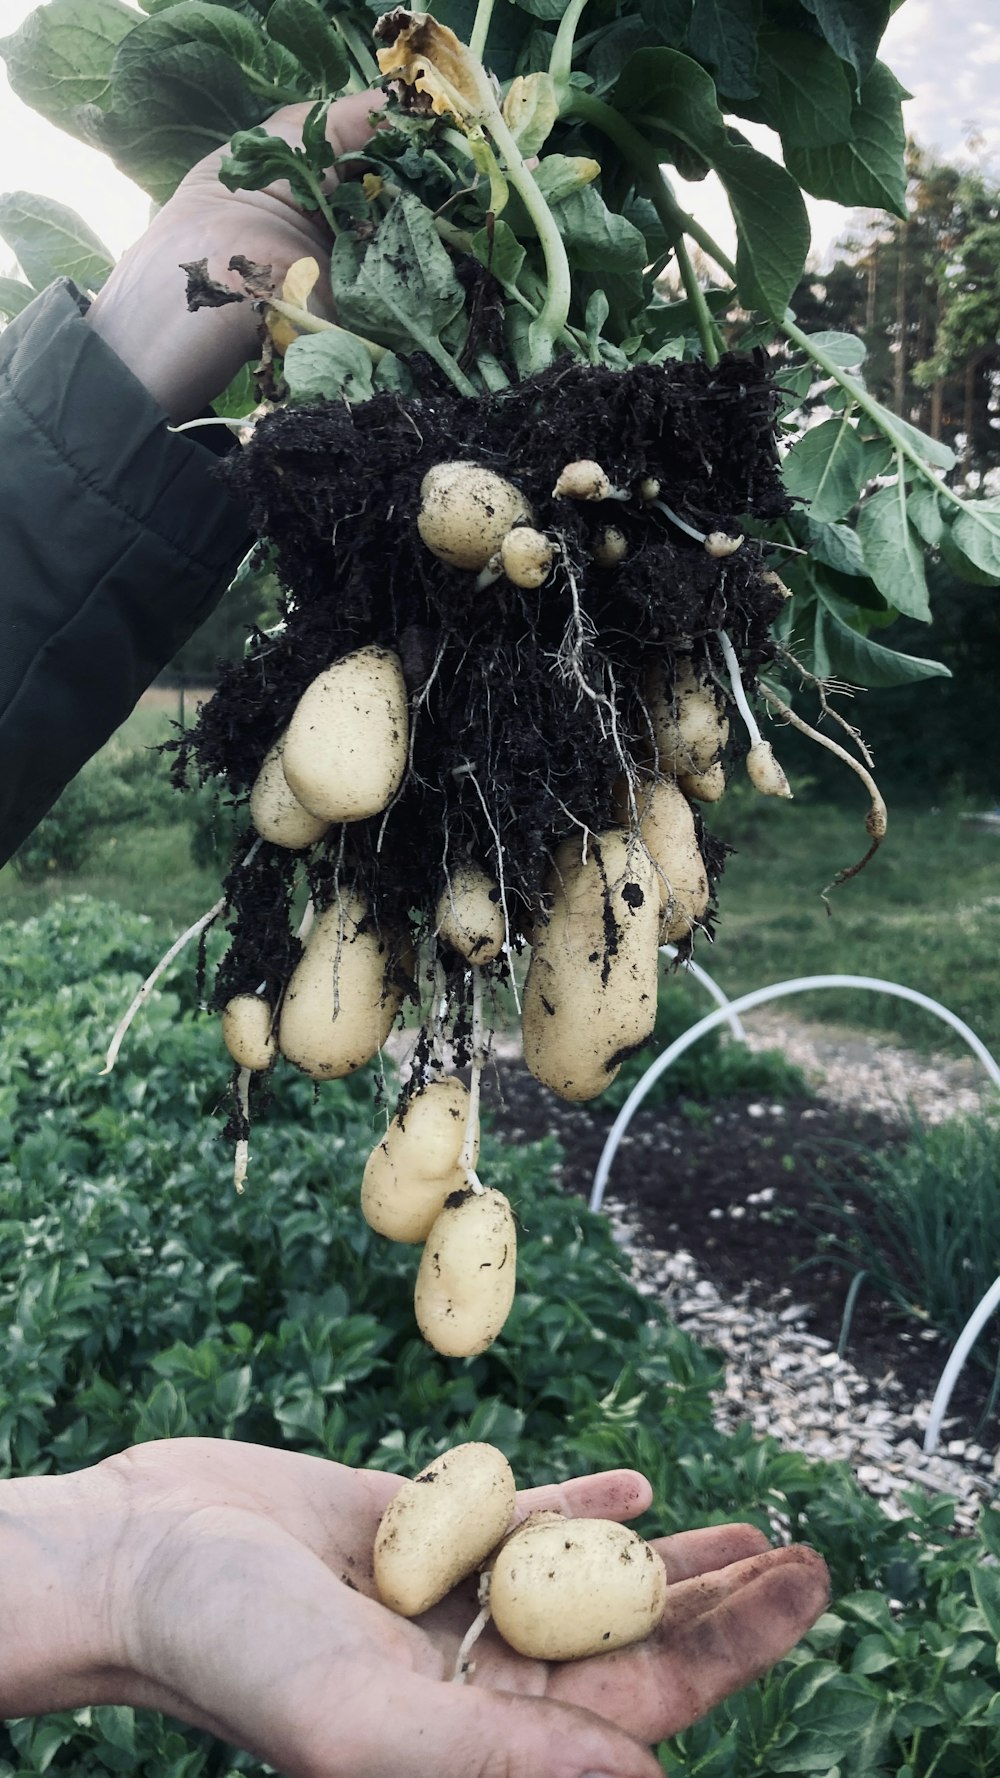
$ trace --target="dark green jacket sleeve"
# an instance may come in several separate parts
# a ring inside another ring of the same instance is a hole
[[[7,860],[79,769],[126,718],[140,694],[212,610],[249,543],[246,515],[213,474],[216,458],[191,435],[171,434],[156,403],[83,319],[84,302],[66,280],[53,285],[0,335],[0,864]]]

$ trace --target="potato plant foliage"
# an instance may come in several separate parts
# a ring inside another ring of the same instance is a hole
[[[302,259],[282,277],[237,257],[242,295],[187,266],[191,307],[246,300],[262,317],[257,393],[269,410],[228,464],[283,588],[280,624],[251,642],[179,748],[177,782],[211,779],[246,815],[220,905],[233,939],[213,989],[235,1065],[231,1124],[242,1186],[251,1116],[269,1094],[274,1050],[316,1082],[352,1074],[380,1050],[407,1002],[419,1009],[410,1096],[467,1062],[473,1074],[460,1145],[431,1180],[436,1205],[418,1281],[418,1319],[429,1340],[454,1357],[480,1353],[498,1334],[513,1295],[514,1223],[476,1171],[479,1084],[496,994],[509,989],[523,1014],[526,1060],[539,1079],[570,1100],[595,1098],[653,1033],[659,946],[712,932],[724,852],[705,819],[735,765],[766,795],[792,794],[753,706],[804,726],[782,685],[821,703],[837,674],[883,683],[939,670],[868,639],[896,614],[929,618],[922,548],[942,540],[975,577],[1000,577],[1000,520],[989,501],[964,499],[939,479],[952,457],[867,394],[858,342],[838,334],[803,335],[788,308],[810,245],[803,193],[905,211],[901,88],[876,53],[891,7],[844,0],[446,0],[435,14],[293,0],[161,0],[145,19],[117,0],[52,0],[4,44],[14,87],[42,112],[108,153],[160,200],[211,140],[232,142],[220,176],[234,190],[285,179],[327,232],[335,323],[309,308],[321,266]],[[670,174],[719,175],[737,223],[735,262],[677,202]],[[364,150],[337,156],[324,131],[331,99],[378,86],[387,100]],[[61,219],[34,217],[25,198],[0,204],[0,221],[30,278]],[[863,745],[843,718],[840,752],[869,792],[868,857],[884,836],[887,816]],[[276,103],[314,99],[297,149],[259,127]],[[750,146],[741,118],[778,129],[784,165]],[[800,404],[821,381],[832,417],[799,435]],[[100,281],[100,249],[77,233],[78,277]],[[715,267],[707,290],[691,247]]]

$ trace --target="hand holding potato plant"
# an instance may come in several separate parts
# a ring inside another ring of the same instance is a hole
[[[699,0],[604,9],[598,0],[384,13],[370,38],[349,6],[327,15],[315,0],[274,0],[270,7],[167,6],[120,40],[105,94],[75,121],[160,190],[130,107],[158,58],[236,61],[250,84],[284,98],[301,73],[321,95],[297,147],[257,127],[236,132],[221,179],[239,193],[282,189],[328,234],[328,250],[264,266],[242,251],[222,267],[192,260],[188,295],[207,323],[241,303],[261,316],[261,392],[273,409],[229,466],[285,588],[281,619],[224,678],[180,756],[250,812],[220,903],[233,935],[214,993],[236,1068],[233,1120],[242,1183],[251,1108],[278,1053],[319,1082],[354,1071],[378,1052],[407,1000],[420,1007],[408,1092],[365,1174],[364,1209],[394,1238],[425,1242],[417,1290],[420,1327],[446,1353],[473,1355],[497,1336],[512,1296],[516,1240],[511,1210],[476,1174],[479,1082],[497,989],[519,1000],[528,1066],[553,1090],[575,1100],[596,1096],[653,1030],[659,945],[711,932],[724,852],[703,821],[739,754],[759,792],[791,794],[753,705],[757,699],[840,754],[866,785],[870,853],[887,819],[863,745],[842,718],[846,747],[805,724],[776,679],[815,685],[828,721],[830,679],[841,669],[877,681],[937,670],[867,640],[873,611],[928,615],[917,537],[942,534],[977,573],[1000,565],[993,513],[941,484],[942,449],[873,403],[857,376],[857,342],[801,333],[787,308],[809,245],[801,190],[902,207],[900,91],[875,54],[890,7],[768,0],[733,21]],[[677,203],[666,168],[720,174],[738,226],[735,264]],[[327,100],[377,81],[389,94],[368,138],[346,148],[327,134]],[[778,456],[777,429],[820,376],[841,417]],[[735,111],[779,127],[787,167],[758,154],[727,120]],[[746,355],[724,351],[719,316],[742,304]],[[708,254],[733,288],[704,290],[687,243]],[[875,477],[855,534],[841,523]],[[778,380],[760,347],[783,340]],[[531,948],[522,994],[515,960]],[[789,499],[816,497],[808,519]],[[472,1066],[467,1093],[450,1070]]]

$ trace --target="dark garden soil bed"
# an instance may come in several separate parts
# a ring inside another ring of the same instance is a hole
[[[676,1100],[637,1113],[615,1158],[607,1194],[637,1213],[643,1243],[663,1251],[689,1251],[702,1275],[731,1297],[746,1289],[750,1305],[780,1311],[793,1303],[805,1306],[809,1331],[837,1344],[852,1272],[827,1260],[812,1264],[837,1222],[817,1183],[818,1176],[861,1177],[871,1154],[903,1139],[900,1125],[819,1099],[728,1099],[702,1104]],[[501,1081],[483,1085],[499,1132],[522,1143],[554,1132],[566,1153],[561,1179],[566,1191],[587,1199],[612,1115],[556,1100],[519,1065],[504,1064]],[[894,1313],[887,1301],[862,1285],[852,1318],[846,1358],[875,1385],[895,1376],[908,1405],[932,1396],[950,1343],[922,1338],[923,1330]],[[972,1431],[984,1409],[990,1381],[976,1366],[961,1377],[950,1408]],[[874,1233],[870,1210],[852,1200],[855,1219]]]

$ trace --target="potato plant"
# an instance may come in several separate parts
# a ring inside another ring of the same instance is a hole
[[[831,702],[838,675],[879,685],[940,670],[868,638],[896,613],[927,618],[922,541],[981,578],[1000,575],[1000,523],[990,502],[965,499],[940,479],[951,454],[878,405],[863,387],[860,344],[840,334],[803,335],[789,307],[810,244],[803,192],[905,212],[900,87],[876,55],[890,0],[477,0],[444,0],[437,14],[325,6],[317,0],[181,0],[132,25],[98,8],[90,101],[67,104],[59,71],[76,52],[59,34],[72,0],[54,0],[5,45],[14,86],[162,195],[212,136],[233,141],[220,176],[233,190],[283,179],[329,231],[329,264],[300,260],[277,284],[268,267],[232,261],[262,326],[257,404],[227,465],[284,590],[280,624],[254,636],[179,749],[177,781],[212,781],[246,816],[219,904],[232,938],[213,990],[233,1068],[237,1184],[245,1177],[250,1117],[279,1058],[319,1083],[353,1073],[380,1051],[401,1013],[416,1028],[405,1094],[364,1172],[363,1212],[391,1238],[422,1244],[416,1311],[424,1336],[454,1357],[479,1353],[498,1335],[512,1298],[516,1241],[511,1207],[477,1173],[479,1082],[500,992],[517,1004],[528,1065],[555,1093],[594,1099],[654,1029],[659,946],[712,935],[725,850],[708,823],[733,769],[768,796],[792,794],[761,716],[792,723],[841,757],[866,787],[867,859],[886,833],[886,814],[862,739]],[[735,262],[678,202],[669,172],[720,176],[737,226]],[[367,87],[384,97],[364,150],[337,157],[324,132],[330,98]],[[275,102],[316,98],[296,150],[258,127]],[[778,129],[785,165],[757,151],[733,123],[743,115]],[[186,268],[193,307],[235,300],[196,264]],[[800,402],[820,388],[833,417],[800,437]],[[317,313],[321,271],[328,273],[336,321]],[[822,733],[794,705],[818,700]],[[712,262],[707,289],[691,247]]]

